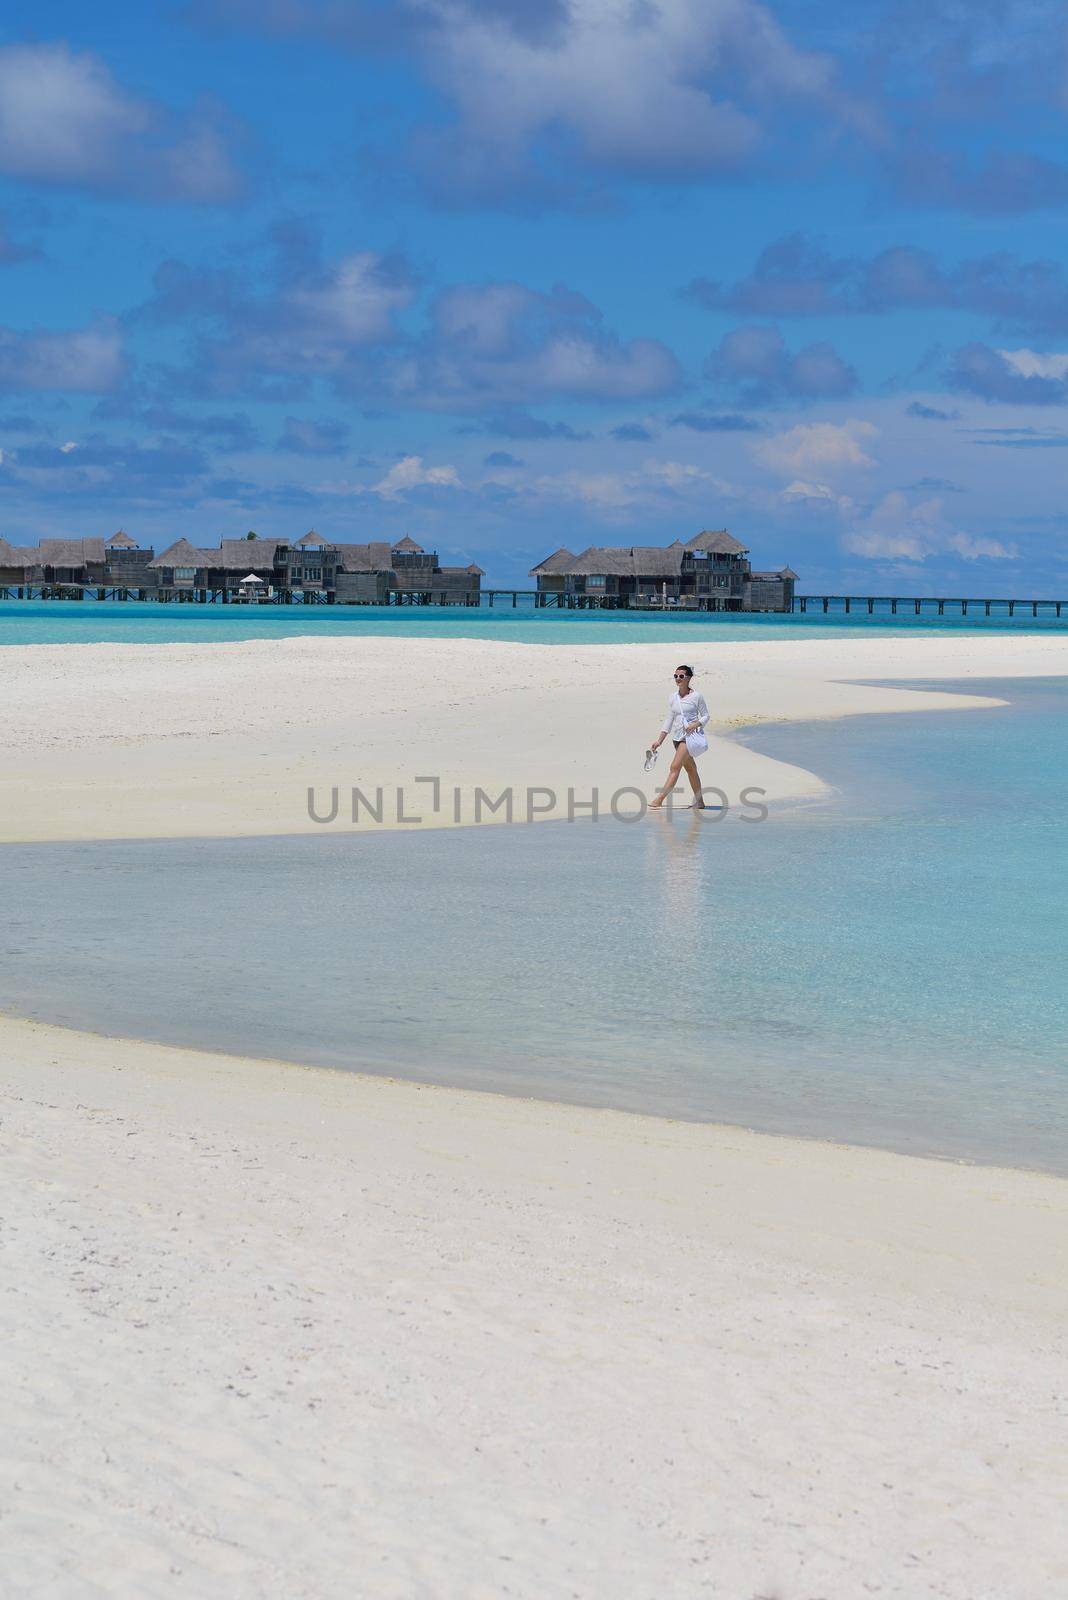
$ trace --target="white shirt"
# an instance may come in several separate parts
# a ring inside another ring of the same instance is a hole
[[[676,691],[671,697],[666,718],[662,728],[663,733],[675,739],[683,739],[686,727],[697,722],[701,728],[705,728],[711,718],[703,696],[697,691],[691,689],[684,697]]]

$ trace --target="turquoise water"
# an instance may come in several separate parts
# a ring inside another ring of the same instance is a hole
[[[5,916],[0,947],[0,1004],[14,1011],[89,1029],[444,1082],[1068,1173],[1068,844],[1067,679],[968,685],[1012,701],[1003,709],[869,717],[761,731],[754,744],[823,773],[838,789],[831,802],[777,807],[764,824],[683,814],[640,821],[488,827],[437,833],[7,847],[0,851]]]
[[[982,617],[971,613],[968,618],[879,614],[773,615],[583,613],[533,609],[529,602],[513,610],[509,603],[470,608],[200,605],[147,602],[0,601],[0,645],[125,643],[217,642],[300,636],[368,635],[497,638],[526,643],[559,644],[654,642],[658,639],[731,642],[744,639],[841,637],[845,633],[877,632],[881,635],[1068,631],[1068,611],[1059,622],[1051,616]]]

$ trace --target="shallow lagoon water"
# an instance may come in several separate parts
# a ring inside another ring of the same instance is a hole
[[[0,1004],[17,1013],[105,1032],[441,1082],[1068,1173],[1067,849],[1063,822],[1068,796],[1068,679],[974,684],[967,689],[1008,698],[1006,709],[875,716],[760,730],[754,745],[820,772],[838,791],[828,802],[776,807],[765,823],[693,815],[427,832],[258,839],[6,846],[0,853],[5,915],[0,950]]]
[[[933,634],[1068,632],[1068,609],[1060,619],[1046,612],[1035,619],[1023,608],[1011,620],[1003,613],[986,618],[973,608],[968,617],[892,614],[887,604],[869,617],[865,611],[810,612],[804,615],[584,612],[534,608],[529,599],[513,610],[509,602],[477,608],[236,605],[142,602],[0,601],[0,645],[123,643],[219,643],[290,637],[382,636],[497,639],[521,643],[558,644],[622,643],[691,639],[694,643],[830,638],[869,633],[906,637]]]

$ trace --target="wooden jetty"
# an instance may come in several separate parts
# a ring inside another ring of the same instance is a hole
[[[894,615],[911,612],[916,616],[968,615],[980,608],[985,616],[1005,615],[1013,618],[1018,611],[1029,611],[1033,617],[1068,615],[1068,601],[1033,599],[916,596],[802,595],[793,597],[792,613],[802,615],[817,609],[824,615],[861,613]],[[615,597],[522,589],[484,589],[480,591],[492,607],[498,598],[516,608],[519,597],[531,598],[536,608],[599,610],[621,610],[681,614],[713,611],[718,614],[745,615],[760,614],[739,609],[729,611],[719,602],[699,599],[698,603],[636,604],[632,598],[621,601]]]
[[[1018,609],[1029,610],[1033,618],[1044,615],[1062,618],[1062,607],[1068,608],[1068,601],[1033,599],[1007,599],[1003,598],[827,595],[803,595],[795,597],[793,609],[797,615],[820,608],[823,614],[851,614],[854,609],[874,616],[878,607],[880,614],[898,615],[899,610],[912,611],[915,616],[930,615],[969,615],[969,608],[976,610],[981,607],[986,617],[1001,614],[1014,617]]]

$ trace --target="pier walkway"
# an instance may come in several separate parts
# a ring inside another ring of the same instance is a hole
[[[919,616],[969,615],[969,608],[977,612],[980,607],[985,616],[1005,615],[1012,618],[1018,610],[1029,611],[1035,619],[1042,615],[1061,618],[1063,606],[1068,613],[1068,601],[1035,599],[909,596],[802,595],[795,597],[793,607],[794,614],[805,614],[810,610],[821,610],[823,615],[844,614],[866,610],[867,615],[884,614],[896,615],[901,611]]]

